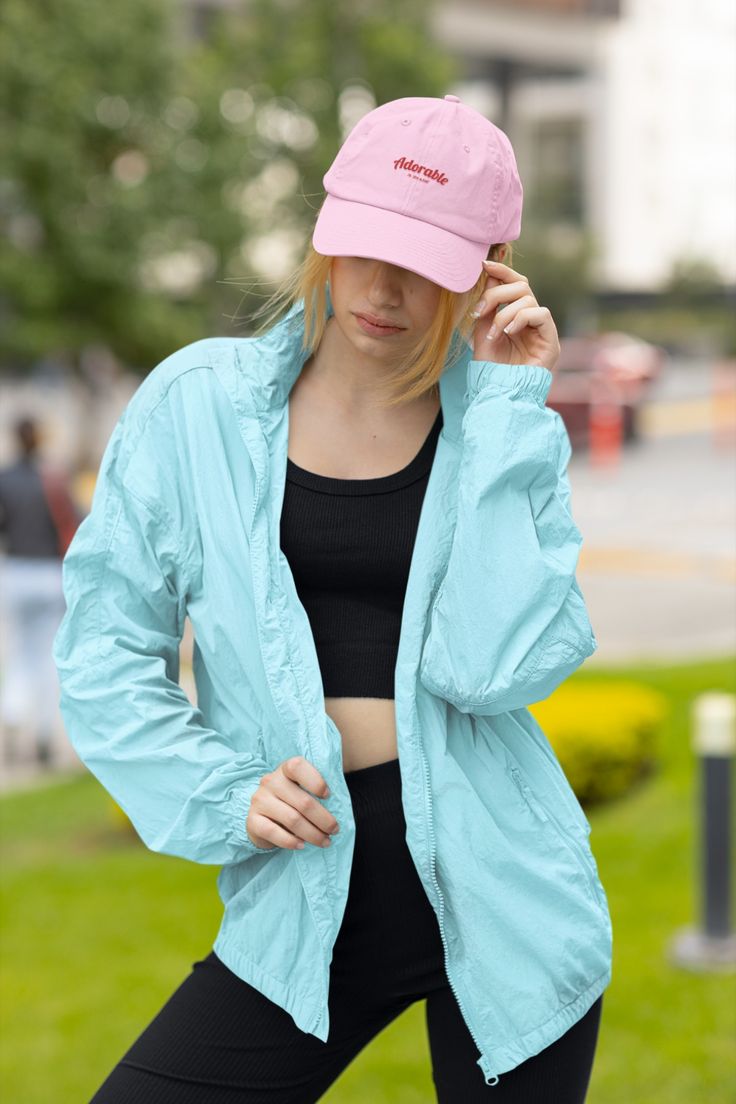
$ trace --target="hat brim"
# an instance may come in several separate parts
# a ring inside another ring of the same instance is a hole
[[[312,244],[317,252],[324,255],[365,257],[384,261],[410,270],[451,291],[462,293],[471,289],[483,272],[482,263],[487,257],[489,245],[482,242],[468,240],[427,222],[389,210],[354,201],[345,200],[328,194],[321,208],[313,231]]]

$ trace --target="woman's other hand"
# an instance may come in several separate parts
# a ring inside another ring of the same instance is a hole
[[[313,794],[326,798],[330,791],[320,772],[302,756],[293,756],[282,762],[275,770],[265,774],[251,799],[246,824],[247,835],[257,847],[268,848],[272,843],[274,847],[298,849],[304,846],[304,841],[320,846],[326,846],[338,828],[335,818]]]
[[[532,292],[526,277],[498,261],[483,261],[487,277],[487,285],[475,308],[479,313],[473,334],[474,359],[510,364],[533,364],[554,371],[560,355],[560,344],[557,330],[549,308],[540,306]]]

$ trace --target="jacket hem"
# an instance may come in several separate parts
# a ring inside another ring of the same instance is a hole
[[[552,1017],[538,1027],[522,1036],[519,1041],[493,1049],[479,1060],[479,1066],[483,1061],[495,1077],[508,1072],[556,1041],[577,1022],[581,1019],[610,983],[612,975],[612,967],[610,963],[606,970],[593,981],[576,999],[564,1006]]]
[[[229,941],[218,934],[213,944],[213,949],[224,964],[242,980],[256,988],[259,992],[291,1015],[297,1027],[305,1033],[313,1034],[322,1041],[326,1042],[326,1035],[312,1029],[315,1023],[315,1015],[311,1012],[309,999],[304,994],[294,994],[293,987],[288,988],[277,978],[265,971],[253,960],[234,947]],[[321,1014],[317,1022],[322,1019]]]

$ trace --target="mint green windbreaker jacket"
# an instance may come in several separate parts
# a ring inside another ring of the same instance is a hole
[[[171,354],[146,377],[118,419],[102,459],[90,512],[78,529],[62,563],[66,611],[52,646],[61,687],[60,706],[68,735],[82,761],[126,812],[145,845],[153,851],[219,867],[216,886],[225,910],[213,949],[232,971],[287,1011],[300,1029],[327,1041],[329,966],[347,899],[355,832],[338,728],[326,712],[316,646],[278,537],[288,442],[288,394],[309,354],[301,349],[305,304],[300,300],[266,335],[199,340]],[[545,735],[526,707],[552,693],[598,646],[575,575],[582,538],[570,513],[569,438],[560,416],[544,404],[553,376],[545,367],[477,361],[458,337],[439,381],[443,423],[422,507],[405,597],[395,675],[395,711],[407,846],[437,916],[451,986],[480,1056],[478,1063],[488,1084],[552,1043],[582,1017],[611,979],[612,931],[607,900],[589,844],[590,825]],[[324,775],[332,794],[323,800],[341,826],[329,848],[256,848],[246,833],[246,814],[261,776],[292,755],[303,755]],[[196,708],[178,684],[180,644],[187,615],[193,628]]]

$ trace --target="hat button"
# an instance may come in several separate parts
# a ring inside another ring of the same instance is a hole
[[[445,101],[456,102],[461,102],[459,97],[452,94],[448,94],[444,96]]]

